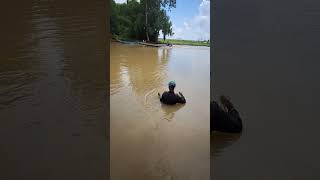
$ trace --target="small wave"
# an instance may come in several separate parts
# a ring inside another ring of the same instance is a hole
[[[26,72],[15,71],[11,71],[9,72],[4,72],[0,73],[0,103],[1,107],[5,107],[10,105],[15,102],[26,98],[32,95],[32,89],[30,85],[36,78],[36,76],[34,73]]]

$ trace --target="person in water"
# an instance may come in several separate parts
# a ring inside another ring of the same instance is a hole
[[[161,96],[159,92],[158,95],[159,97],[161,102],[165,104],[172,105],[176,104],[177,103],[182,103],[182,104],[186,103],[186,102],[185,98],[181,92],[178,93],[180,94],[176,94],[174,91],[175,86],[176,88],[176,83],[174,81],[170,81],[168,85],[169,89],[169,91],[164,92]]]
[[[213,100],[210,104],[210,131],[217,131],[231,133],[240,133],[242,130],[242,120],[238,112],[234,107],[230,100],[224,96],[220,96],[220,101],[224,109],[220,107],[218,103],[214,101]]]

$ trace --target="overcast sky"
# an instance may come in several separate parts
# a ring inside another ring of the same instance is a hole
[[[115,0],[116,3],[123,3],[127,1],[128,0]]]
[[[172,9],[169,13],[167,10],[168,15],[169,15],[173,25],[173,29],[174,35],[171,37],[166,37],[169,38],[175,39],[198,40],[206,40],[210,39],[210,0],[177,0],[176,4],[176,8]],[[127,0],[114,0],[118,3],[125,3]],[[162,35],[160,32],[160,36],[162,39]]]

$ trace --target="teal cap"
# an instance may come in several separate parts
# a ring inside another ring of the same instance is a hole
[[[176,85],[177,84],[173,81],[170,81],[168,85],[169,87],[173,87],[173,89]]]

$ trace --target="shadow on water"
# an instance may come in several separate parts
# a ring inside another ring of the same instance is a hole
[[[214,132],[210,134],[210,154],[211,158],[216,157],[222,155],[219,153],[221,153],[230,146],[231,146],[239,140],[242,134],[240,133],[232,134],[234,133],[226,133],[218,132]]]

